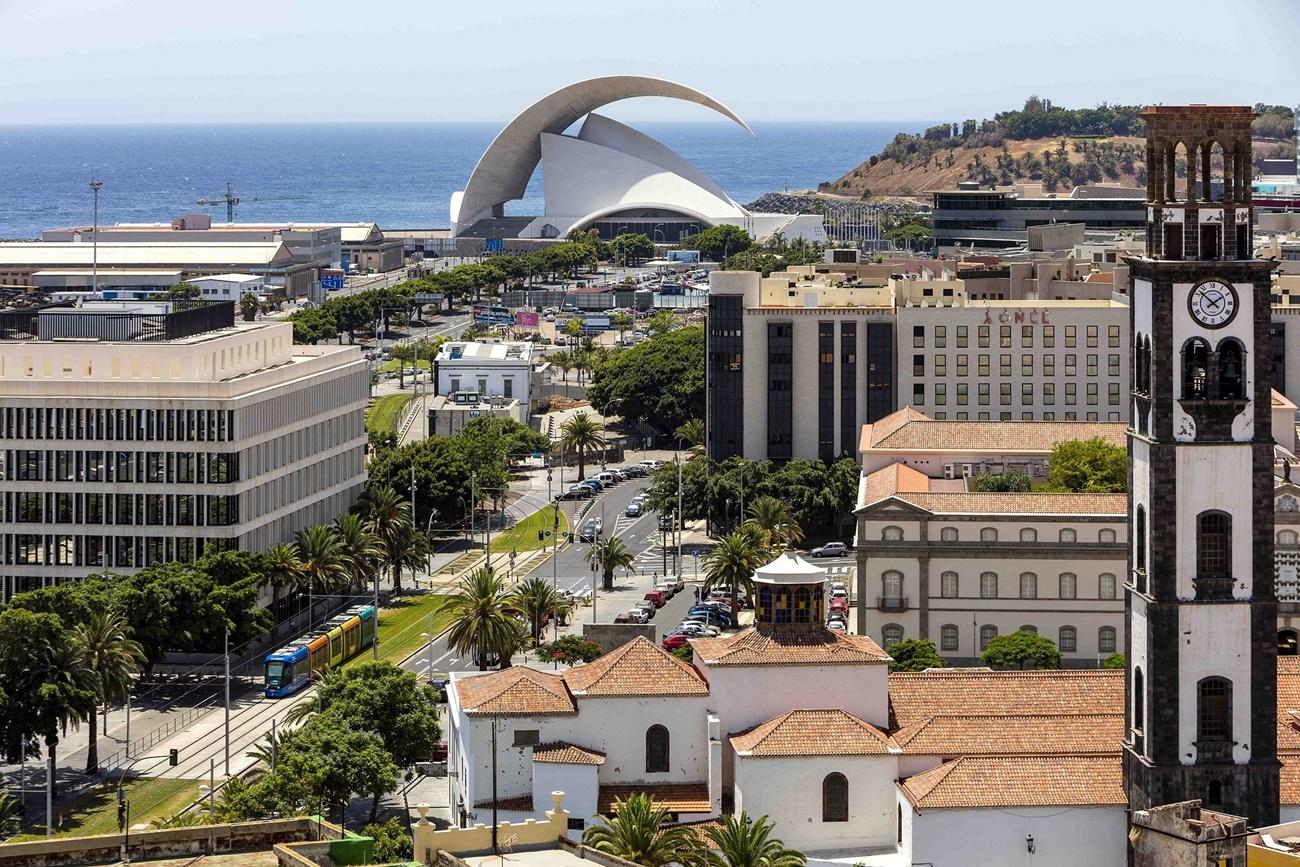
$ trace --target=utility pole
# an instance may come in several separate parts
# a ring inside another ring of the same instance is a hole
[[[377,567],[374,576],[374,601],[373,603],[375,611],[375,635],[372,643],[373,653],[373,659],[377,661],[379,658],[379,574]]]
[[[476,491],[476,470],[471,470],[471,491],[469,508],[470,514],[470,526],[471,540],[473,541],[475,537],[475,518],[477,502]]]
[[[229,645],[230,631],[228,626],[225,631],[225,648],[224,657],[225,679],[225,732],[224,736],[225,758],[225,776],[230,777],[230,713],[231,709],[230,688],[230,660]]]
[[[675,571],[677,575],[681,575],[682,545],[682,533],[684,524],[682,474],[683,465],[679,454],[678,459],[678,497],[677,522],[677,548],[675,566]]]
[[[492,815],[491,845],[493,854],[498,854],[498,812],[497,777],[497,740],[498,718],[495,714],[492,719],[491,742],[492,807]]]
[[[92,292],[97,292],[99,287],[97,276],[98,208],[98,194],[104,183],[92,174],[89,185],[93,192],[93,218],[92,241]]]
[[[270,771],[274,773],[276,765],[277,731],[277,721],[273,718],[271,722],[270,757]]]

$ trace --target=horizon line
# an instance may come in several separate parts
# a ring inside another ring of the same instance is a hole
[[[427,124],[431,125],[476,124],[505,126],[511,120],[427,120],[415,119],[359,120],[213,120],[193,119],[188,120],[74,121],[10,121],[0,120],[0,128],[13,127],[93,126],[98,127],[125,126],[193,126],[198,125],[223,126],[347,125],[362,126],[378,126],[396,124]],[[882,123],[909,124],[936,123],[933,119],[855,119],[811,118],[802,119],[780,118],[759,118],[753,123],[793,123],[848,124]],[[728,125],[725,120],[664,118],[638,118],[628,123],[670,123],[688,125]]]

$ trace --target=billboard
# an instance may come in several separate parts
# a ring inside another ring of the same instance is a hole
[[[329,269],[325,269],[321,271],[320,282],[321,288],[327,290],[336,290],[344,288],[344,284],[345,276],[343,270]]]
[[[537,312],[529,311],[519,311],[515,313],[515,326],[521,328],[530,328],[535,329],[539,327],[540,321],[540,316]]]
[[[493,325],[512,325],[516,322],[514,316],[506,307],[477,305],[472,308],[473,319],[478,323]]]
[[[690,250],[680,249],[678,250],[669,250],[667,253],[667,259],[671,262],[679,262],[689,264],[698,264],[701,260],[699,250]]]

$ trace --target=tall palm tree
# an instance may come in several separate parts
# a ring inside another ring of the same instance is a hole
[[[378,538],[383,550],[382,560],[387,567],[393,569],[393,587],[396,594],[400,589],[400,574],[402,553],[409,543],[414,522],[410,504],[389,485],[379,485],[368,489],[363,495],[359,504],[360,513],[369,523],[372,531]]]
[[[588,549],[584,557],[589,562],[599,562],[602,572],[602,589],[608,591],[614,588],[614,575],[617,568],[630,568],[634,565],[635,557],[622,540],[616,537],[609,537],[595,542]]]
[[[106,716],[108,704],[125,701],[128,697],[135,677],[146,656],[140,644],[129,637],[130,628],[127,622],[120,614],[106,610],[98,610],[90,613],[88,620],[75,626],[72,638],[74,646],[79,654],[81,665],[94,676],[97,693],[98,704],[104,707]],[[92,774],[98,770],[97,731],[97,708],[91,707],[89,714],[89,739],[85,774]]]
[[[605,442],[600,426],[587,412],[578,412],[563,423],[560,429],[562,446],[575,452],[578,459],[578,479],[585,477],[585,458],[587,450],[603,448]]]
[[[716,546],[708,552],[704,559],[706,591],[719,587],[727,589],[730,595],[733,620],[738,607],[738,597],[741,589],[752,594],[754,572],[768,560],[768,543],[761,531],[752,525],[747,524],[721,538]]]
[[[546,360],[553,366],[561,372],[565,387],[565,396],[567,397],[569,393],[568,382],[568,372],[573,367],[572,357],[568,351],[561,351],[546,356]]]
[[[71,639],[43,649],[39,665],[27,673],[29,689],[41,693],[42,717],[37,723],[37,731],[43,737],[46,749],[47,771],[52,777],[52,788],[54,795],[58,794],[57,773],[57,749],[62,735],[66,736],[69,726],[75,727],[88,720],[96,707],[98,688],[96,674],[84,666],[80,650]]]
[[[552,584],[544,578],[533,576],[518,584],[510,597],[510,603],[514,610],[527,621],[534,646],[540,642],[544,624],[548,617],[558,617],[561,604],[561,596]]]
[[[710,826],[705,831],[708,842],[704,845],[709,850],[705,856],[706,862],[710,867],[803,867],[807,861],[803,853],[786,848],[781,840],[771,836],[774,826],[766,814],[753,821],[743,811],[739,817],[732,814],[721,817],[719,826]]]
[[[461,579],[458,593],[445,597],[438,605],[438,615],[448,626],[447,640],[449,646],[463,656],[472,655],[481,670],[486,670],[489,654],[495,654],[502,660],[507,660],[519,641],[519,624],[503,579],[489,569],[481,568]]]
[[[22,812],[19,800],[7,792],[0,792],[0,842],[17,833],[21,826]]]
[[[240,297],[239,307],[240,313],[244,320],[250,322],[254,321],[261,306],[255,294],[251,292],[246,292]]]
[[[380,541],[367,522],[359,515],[350,513],[341,515],[335,520],[335,530],[342,555],[347,567],[349,589],[367,586],[369,577],[374,573],[385,553]]]
[[[429,542],[424,533],[412,524],[406,524],[401,535],[396,541],[394,547],[386,550],[386,559],[392,570],[394,593],[400,592],[400,583],[401,573],[404,568],[410,568],[413,572],[428,565],[428,558],[430,550]]]
[[[804,537],[803,531],[794,516],[793,511],[789,503],[771,496],[765,495],[756,498],[748,505],[746,525],[751,525],[761,531],[768,540],[771,548],[778,552],[790,543],[801,541]]]
[[[344,555],[337,535],[333,528],[325,525],[313,525],[297,532],[295,539],[308,591],[309,625],[314,616],[314,595],[317,590],[328,593],[340,588],[349,578],[349,565]]]
[[[704,420],[697,418],[692,418],[679,425],[674,433],[677,439],[687,445],[692,451],[696,451],[704,445],[706,433]]]
[[[662,867],[674,863],[690,863],[696,860],[690,856],[699,849],[690,831],[680,826],[673,827],[671,815],[648,794],[636,793],[614,803],[615,814],[613,818],[605,819],[583,831],[583,843],[599,851],[614,855],[645,867]]]
[[[274,595],[278,599],[284,591],[300,589],[304,582],[303,564],[298,555],[298,551],[293,545],[282,543],[273,546],[264,552],[262,562],[263,572],[271,583]]]

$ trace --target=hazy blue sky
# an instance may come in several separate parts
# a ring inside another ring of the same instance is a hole
[[[693,85],[725,102],[748,120],[871,120],[960,118],[1017,106],[1032,91],[1068,107],[1109,102],[1295,103],[1300,100],[1300,2],[1296,0],[1085,0],[1081,2],[932,0],[834,2],[830,0],[655,0],[628,2],[407,0],[75,0],[70,3],[0,0],[4,48],[0,55],[0,123],[176,121],[505,120],[547,91],[578,79],[613,73],[655,74]],[[707,111],[658,99],[620,105],[612,114],[631,119],[710,119]]]

